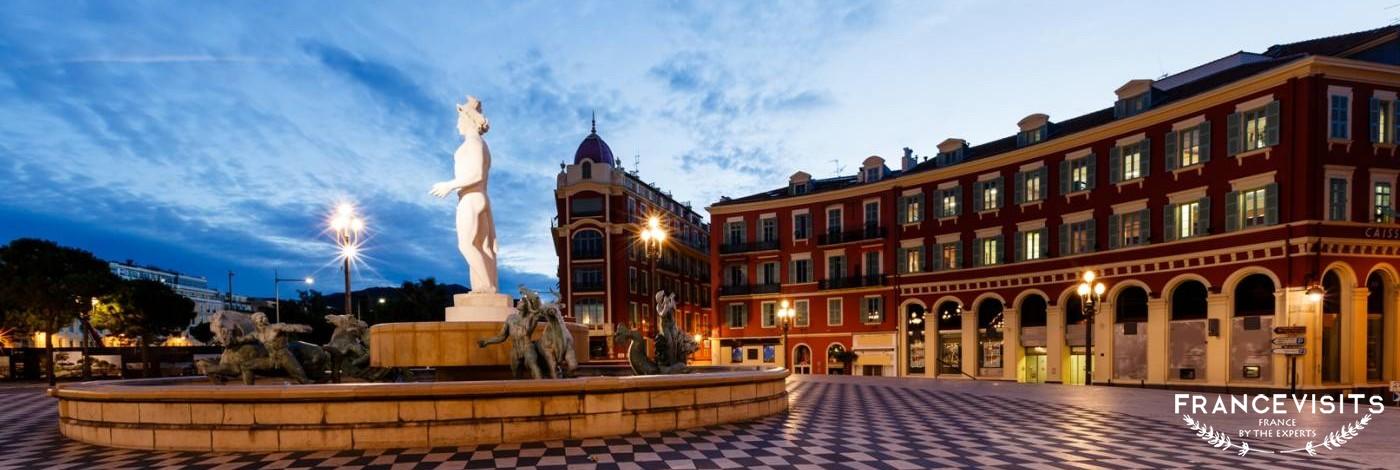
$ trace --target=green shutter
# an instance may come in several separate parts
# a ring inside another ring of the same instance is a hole
[[[961,266],[965,265],[964,252],[964,243],[962,240],[958,240],[954,242],[955,247],[954,266],[950,266],[947,268],[957,268]]]
[[[943,244],[934,244],[935,251],[930,258],[929,267],[928,271],[939,271],[943,269],[942,264],[942,252]]]
[[[1109,219],[1109,249],[1119,249],[1121,236],[1120,230],[1121,216],[1118,214],[1112,214]]]
[[[1175,170],[1180,160],[1180,156],[1177,149],[1179,136],[1177,132],[1170,131],[1165,134],[1164,143],[1165,169],[1169,171]]]
[[[1197,218],[1196,225],[1193,229],[1193,235],[1201,236],[1208,235],[1210,231],[1211,203],[1211,198],[1208,196],[1200,198],[1197,213]]]
[[[1043,167],[1038,170],[1040,183],[1038,186],[1037,191],[1036,200],[1046,200],[1048,183],[1048,167]]]
[[[993,255],[993,259],[997,264],[1001,264],[1005,262],[1005,247],[1004,236],[998,235],[994,237],[996,242],[995,245],[998,249]]]
[[[1150,207],[1140,211],[1139,218],[1141,226],[1138,242],[1139,245],[1145,245],[1150,243],[1151,235],[1151,212]]]
[[[1199,144],[1200,160],[1202,163],[1210,161],[1211,149],[1211,132],[1212,124],[1208,119],[1198,127],[1199,131]]]
[[[973,204],[974,212],[979,212],[983,210],[985,206],[983,198],[983,191],[985,182],[978,182],[973,184]]]
[[[1025,191],[1026,179],[1027,173],[1023,172],[1018,172],[1016,176],[1014,192],[1014,202],[1017,204],[1023,203],[1027,201]]]
[[[1225,232],[1232,232],[1238,230],[1240,221],[1239,206],[1239,193],[1232,191],[1227,193],[1225,204]]]
[[[1060,192],[1062,195],[1072,193],[1075,190],[1071,187],[1070,172],[1070,160],[1061,160],[1059,167]]]
[[[983,265],[982,257],[982,251],[983,245],[981,239],[974,239],[974,243],[972,255],[973,257],[973,261],[971,264],[972,267],[978,267]]]
[[[1391,105],[1392,117],[1392,131],[1390,135],[1392,136],[1392,142],[1398,141],[1393,137],[1397,135],[1396,132],[1400,132],[1400,124],[1394,121],[1395,118],[1400,118],[1400,101],[1393,101]]]
[[[1233,156],[1241,152],[1242,139],[1241,132],[1241,117],[1240,113],[1233,113],[1229,115],[1227,122],[1227,155]]]
[[[1142,177],[1146,177],[1150,175],[1151,163],[1151,143],[1150,138],[1145,138],[1139,143],[1140,157],[1140,174]]]
[[[1096,231],[1097,221],[1091,218],[1087,222],[1087,237],[1089,241],[1089,247],[1088,252],[1092,252],[1097,251],[1097,242]]]
[[[1122,172],[1121,149],[1116,146],[1110,149],[1109,161],[1110,183],[1118,183],[1121,179]]]
[[[1280,103],[1276,100],[1266,105],[1265,110],[1266,120],[1265,145],[1270,146],[1277,145],[1279,140],[1279,109]]]
[[[1069,224],[1062,222],[1059,226],[1059,247],[1058,256],[1066,256],[1070,254],[1069,249]]]
[[[1003,176],[999,176],[995,179],[994,183],[997,189],[996,193],[997,195],[997,200],[995,201],[997,208],[1005,207],[1007,205],[1005,196],[1006,194],[1006,190]]]
[[[1039,254],[1041,258],[1049,258],[1048,245],[1049,243],[1048,228],[1041,228],[1039,231]]]
[[[1278,183],[1271,183],[1265,188],[1266,208],[1266,225],[1274,225],[1278,223]]]
[[[1176,226],[1177,222],[1176,217],[1176,205],[1169,203],[1164,206],[1163,220],[1164,232],[1163,241],[1172,241],[1177,239],[1177,233]]]
[[[1024,247],[1025,243],[1025,232],[1017,232],[1014,242],[1014,261],[1019,262],[1024,260],[1024,255],[1025,251]]]
[[[1379,98],[1372,97],[1370,100],[1370,122],[1370,138],[1373,144],[1377,143],[1381,143],[1380,138],[1380,111],[1381,107]]]
[[[906,274],[908,271],[908,267],[906,255],[906,249],[902,247],[897,248],[897,274]]]
[[[963,202],[961,186],[959,185],[952,188],[954,199],[954,203],[955,207],[953,213],[948,216],[958,216],[962,214],[963,210]]]
[[[913,221],[909,220],[908,221],[907,210],[909,199],[908,197],[902,197],[898,199],[897,208],[897,220],[901,223],[910,223]]]

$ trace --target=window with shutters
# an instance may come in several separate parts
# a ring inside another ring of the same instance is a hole
[[[1199,201],[1193,201],[1191,202],[1179,204],[1174,207],[1175,217],[1175,238],[1180,239],[1188,238],[1198,235],[1197,231],[1197,227],[1200,223],[1199,213],[1201,205]]]
[[[1093,218],[1082,221],[1068,224],[1064,234],[1067,236],[1067,255],[1090,253],[1095,249],[1094,230],[1095,227]]]
[[[1069,161],[1068,166],[1068,181],[1069,187],[1067,192],[1074,192],[1092,189],[1093,183],[1091,176],[1092,172],[1093,160],[1092,156]]]
[[[1026,231],[1018,233],[1018,243],[1020,244],[1018,261],[1025,261],[1041,259],[1045,257],[1044,249],[1045,237],[1044,229]]]
[[[950,242],[941,244],[939,254],[939,258],[941,269],[956,269],[960,267],[960,260],[961,256],[960,242]]]
[[[1001,178],[997,178],[990,180],[977,183],[979,190],[979,212],[986,211],[993,211],[1000,208],[1000,194]]]
[[[1017,189],[1017,203],[1026,203],[1040,201],[1044,199],[1045,195],[1045,187],[1046,169],[1043,167],[1038,169],[1022,172],[1017,175],[1020,183]]]
[[[1333,139],[1345,140],[1350,138],[1348,125],[1350,112],[1349,107],[1350,97],[1345,95],[1330,95],[1330,102],[1329,129],[1329,137]]]
[[[811,221],[810,214],[806,213],[793,215],[794,226],[793,224],[793,236],[794,240],[806,240],[809,236]]]
[[[1263,108],[1260,108],[1242,113],[1242,121],[1244,128],[1244,146],[1243,150],[1247,151],[1266,147],[1270,145],[1267,139],[1267,131],[1269,124],[1269,119]]]
[[[798,327],[807,327],[810,323],[809,300],[798,300],[794,302],[794,325]]]
[[[832,280],[842,279],[846,276],[845,259],[845,255],[834,255],[827,258],[827,279]]]
[[[744,328],[747,320],[747,305],[740,303],[728,304],[728,322],[730,328]]]
[[[1148,138],[1141,141],[1113,148],[1110,152],[1110,159],[1111,181],[1115,183],[1134,180],[1148,175],[1148,151],[1150,144]]]
[[[1018,147],[1021,147],[1035,144],[1044,141],[1048,132],[1048,126],[1043,125],[1034,129],[1018,132],[1017,139]]]
[[[776,217],[768,217],[760,220],[760,241],[769,242],[777,240],[777,221]]]
[[[842,229],[842,210],[838,208],[827,209],[827,233],[833,237],[838,237]]]
[[[741,221],[736,222],[730,222],[726,224],[726,236],[728,244],[733,245],[739,245],[745,243],[745,224]]]
[[[638,283],[638,271],[634,268],[629,268],[628,272],[629,288],[629,292],[633,293],[637,293]]]
[[[1240,205],[1242,226],[1247,228],[1257,226],[1261,226],[1267,223],[1267,192],[1265,188],[1259,188],[1240,192]]]
[[[876,276],[882,274],[881,267],[882,258],[880,252],[876,251],[870,251],[865,253],[864,257],[865,269],[865,275],[870,276]]]
[[[1201,128],[1191,128],[1179,132],[1178,148],[1180,152],[1177,162],[1179,167],[1183,168],[1198,164],[1202,162],[1201,155]]]
[[[900,273],[916,273],[923,272],[923,246],[900,247],[899,262],[898,268]]]
[[[827,301],[827,322],[829,326],[839,326],[843,324],[843,302],[841,298],[829,298]]]
[[[780,283],[778,264],[777,262],[765,262],[760,265],[758,283],[762,285],[768,285]]]
[[[977,252],[976,257],[979,266],[989,266],[1001,264],[1003,260],[1003,253],[1002,239],[999,235],[994,237],[981,238],[976,241]]]
[[[747,285],[746,267],[742,265],[736,264],[728,267],[728,274],[726,277],[727,286],[740,286]],[[641,292],[646,293],[645,288]]]
[[[1329,178],[1328,213],[1328,219],[1335,221],[1344,221],[1349,219],[1347,212],[1348,199],[1347,195],[1348,187],[1348,181],[1344,178]]]
[[[761,328],[772,328],[776,326],[776,303],[771,301],[760,303],[761,315]]]
[[[901,224],[912,224],[922,222],[922,208],[923,196],[921,193],[902,197],[900,201],[900,215],[899,219]]]
[[[1376,182],[1374,185],[1374,221],[1377,223],[1391,223],[1394,221],[1392,201],[1392,187],[1390,182]]]
[[[792,283],[805,283],[812,282],[811,260],[809,259],[792,260],[792,267],[790,276]]]
[[[879,227],[879,201],[871,201],[866,203],[863,205],[864,213],[864,226],[867,228]]]
[[[1273,101],[1263,106],[1231,114],[1228,118],[1227,127],[1228,140],[1227,149],[1230,155],[1235,155],[1276,145],[1279,140],[1279,101]]]
[[[639,326],[641,321],[640,317],[640,313],[639,306],[636,302],[629,302],[629,312],[628,310],[629,318],[629,324],[634,326]]]
[[[1137,211],[1115,214],[1110,217],[1110,248],[1126,247],[1147,244],[1150,234],[1149,210],[1145,209]]]
[[[883,302],[882,297],[876,296],[872,296],[863,298],[862,305],[862,321],[867,324],[874,323],[880,323],[884,321]]]
[[[940,217],[954,217],[959,215],[959,191],[959,187],[955,187],[943,190],[941,190]]]
[[[1396,144],[1397,127],[1396,113],[1400,113],[1400,108],[1397,108],[1395,101],[1390,99],[1381,99],[1372,97],[1370,109],[1371,139],[1374,144]]]

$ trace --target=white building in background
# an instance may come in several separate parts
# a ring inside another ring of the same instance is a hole
[[[230,296],[208,287],[208,278],[201,276],[195,276],[150,266],[139,266],[129,260],[125,262],[109,262],[110,271],[122,280],[155,280],[172,287],[175,292],[193,301],[196,314],[179,339],[173,342],[180,344],[199,343],[188,336],[188,328],[210,321],[213,315],[219,311],[228,310],[243,312],[253,312],[253,305],[247,296]],[[79,322],[75,322],[56,333],[53,339],[54,347],[79,347],[82,339],[82,331]],[[34,346],[42,346],[44,342],[43,333],[37,333],[32,339]]]

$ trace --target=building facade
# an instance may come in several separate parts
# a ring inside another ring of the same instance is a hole
[[[798,171],[784,188],[718,202],[710,207],[714,246],[711,253],[718,331],[714,356],[719,363],[784,362],[790,355],[796,372],[987,378],[1028,382],[1082,383],[1091,353],[1093,382],[1190,388],[1287,388],[1291,358],[1296,358],[1298,386],[1307,389],[1379,387],[1400,377],[1396,306],[1400,239],[1392,194],[1400,174],[1400,28],[1385,28],[1272,47],[1261,53],[1240,52],[1158,80],[1131,80],[1117,90],[1113,107],[1060,121],[1036,112],[1019,121],[1014,135],[975,146],[954,137],[940,143],[936,156],[920,158],[907,149],[893,170],[880,156],[865,159],[857,176],[818,179]],[[1076,286],[1084,271],[1095,271],[1108,288],[1094,313],[1092,336]],[[1275,327],[1301,327],[1302,355],[1274,353]],[[775,351],[782,333],[773,313],[784,300],[798,308],[786,348]],[[831,358],[845,349],[860,355],[850,367]]]
[[[658,289],[676,295],[678,322],[684,330],[708,337],[710,300],[708,248],[709,227],[691,207],[623,169],[595,128],[577,148],[572,164],[561,164],[556,191],[557,215],[552,229],[559,262],[560,302],[565,306],[566,316],[589,327],[591,359],[622,359],[627,344],[613,344],[613,334],[619,324],[644,331],[647,337],[656,328],[655,293]],[[668,235],[658,257],[648,257],[638,235],[650,216],[656,218]],[[697,357],[710,358],[709,348],[702,348]]]

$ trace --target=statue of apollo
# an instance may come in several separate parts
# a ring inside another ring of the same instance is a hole
[[[483,137],[489,130],[489,122],[483,114],[481,101],[469,96],[465,105],[458,105],[458,130],[465,140],[454,153],[454,179],[437,183],[432,186],[430,193],[441,199],[454,192],[458,195],[456,214],[456,227],[458,235],[458,247],[469,267],[471,290],[473,294],[493,294],[498,292],[497,253],[497,243],[489,198],[487,192],[487,183],[491,158],[489,149]]]

